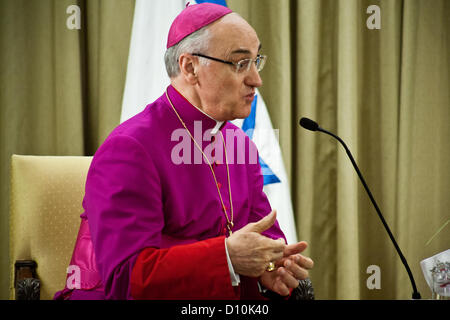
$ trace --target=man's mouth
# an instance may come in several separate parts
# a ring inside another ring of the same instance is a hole
[[[249,94],[244,96],[245,99],[248,100],[253,101],[255,94],[254,92],[253,92]]]

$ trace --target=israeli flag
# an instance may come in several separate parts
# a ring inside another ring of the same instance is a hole
[[[161,1],[136,0],[135,7],[125,86],[122,105],[121,122],[125,121],[143,110],[147,104],[159,98],[171,81],[166,72],[164,62],[164,54],[166,50],[167,35],[171,24],[174,19],[186,6],[188,2],[191,4],[209,2],[227,6],[225,0],[207,1],[166,0]],[[252,105],[251,113],[247,119],[238,119],[231,122],[244,130],[255,143],[260,155],[259,161],[264,175],[264,190],[273,209],[277,209],[277,219],[289,243],[297,243],[297,238],[289,186],[276,131],[274,131],[264,102],[258,90]]]

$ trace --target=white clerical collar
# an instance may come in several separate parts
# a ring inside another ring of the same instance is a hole
[[[215,127],[211,130],[211,134],[214,135],[216,135],[220,128],[224,122],[225,121],[216,121],[216,123]]]
[[[209,118],[215,121],[216,121],[216,123],[215,127],[211,130],[211,134],[214,135],[216,135],[220,128],[224,122],[225,121],[218,121],[216,120],[201,109],[196,106],[195,105],[191,103],[194,107]]]

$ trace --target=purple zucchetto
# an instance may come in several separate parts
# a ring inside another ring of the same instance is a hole
[[[187,6],[174,20],[169,31],[167,43],[167,48],[171,47],[179,42],[187,36],[209,24],[232,12],[229,8],[221,5],[210,3],[203,3]]]

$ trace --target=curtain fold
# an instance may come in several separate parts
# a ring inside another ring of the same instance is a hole
[[[9,227],[9,169],[11,154],[46,155],[93,155],[97,148],[119,121],[122,95],[125,77],[134,6],[134,0],[101,1],[93,0],[0,0],[0,86],[0,200],[0,298],[8,299],[9,273],[8,243]],[[66,22],[70,15],[66,11],[70,5],[78,5],[80,9],[81,30],[67,29]]]
[[[265,84],[260,90],[264,96],[275,128],[280,128],[280,142],[290,176],[298,236],[311,244],[305,253],[317,262],[311,274],[318,299],[410,299],[412,291],[408,276],[343,148],[329,136],[306,131],[297,125],[302,115],[314,119],[323,127],[341,136],[350,149],[411,268],[420,292],[424,298],[431,297],[419,264],[420,260],[447,249],[450,242],[450,230],[444,230],[426,247],[426,242],[450,217],[446,207],[450,195],[449,140],[450,109],[449,92],[449,65],[450,5],[445,1],[386,1],[318,0],[280,1],[275,4],[270,1],[229,1],[229,6],[241,14],[255,27],[265,51],[269,43],[269,59],[262,75]],[[381,29],[368,29],[366,22],[370,15],[365,10],[374,3],[381,8]],[[372,264],[381,267],[381,289],[368,289],[367,282]],[[278,40],[275,49],[271,45],[274,33],[286,38],[288,43]],[[286,68],[284,62],[290,51],[290,62]],[[290,14],[286,16],[280,7],[289,8]],[[285,79],[290,79],[290,85],[285,85]],[[286,31],[287,22],[291,27]]]
[[[450,233],[448,228],[432,241],[429,246],[424,246],[427,241],[450,217],[448,209],[450,189],[450,171],[449,167],[450,145],[450,101],[449,97],[450,81],[449,63],[450,51],[450,4],[446,1],[435,1],[431,7],[425,0],[412,3],[404,1],[402,34],[403,38],[402,46],[399,117],[399,165],[397,194],[398,198],[397,209],[397,230],[399,241],[407,259],[414,262],[448,249],[450,241]],[[407,276],[401,269],[401,265],[397,263],[396,292],[405,292],[402,284],[408,281]],[[413,274],[422,276],[419,265],[415,262],[411,267]],[[426,287],[422,285],[422,292],[429,293]],[[421,285],[423,277],[419,277]]]

